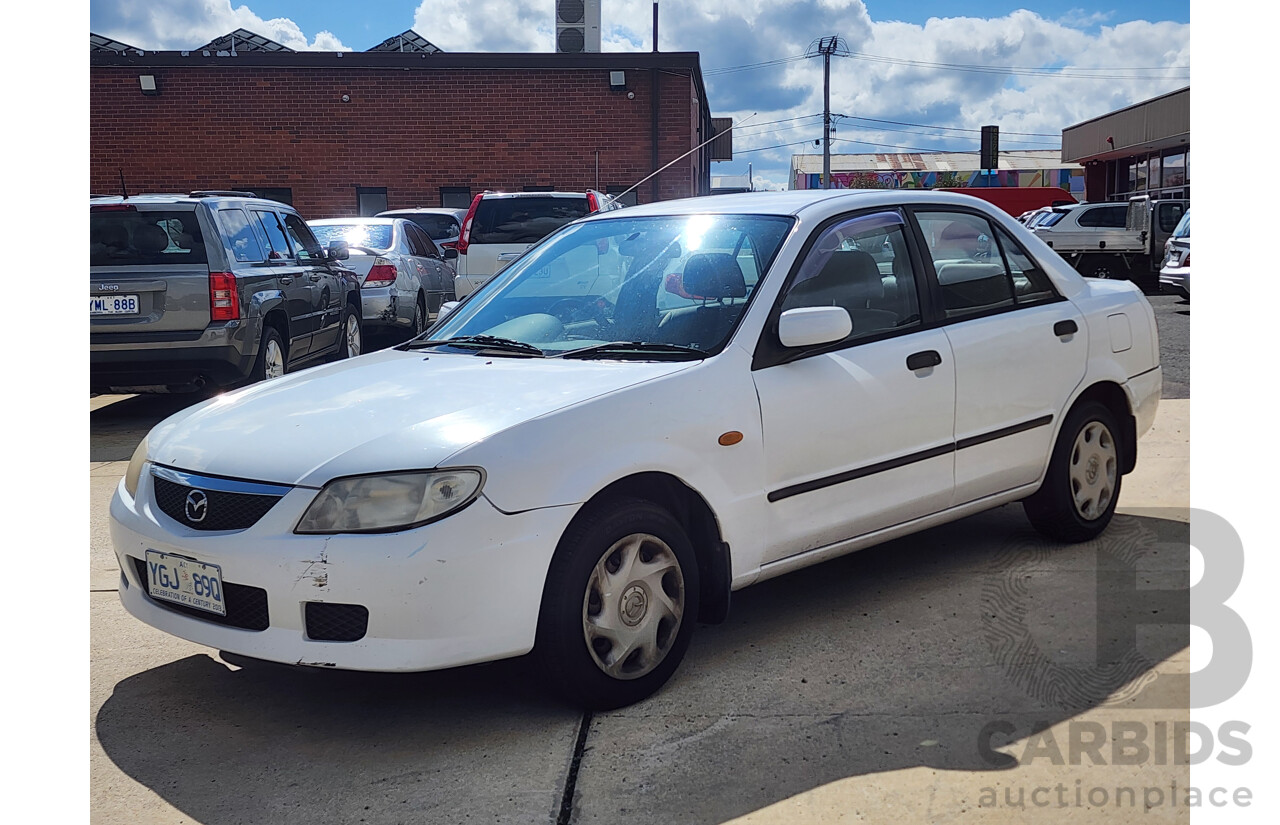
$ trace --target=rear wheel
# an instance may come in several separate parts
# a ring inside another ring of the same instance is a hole
[[[1114,415],[1109,408],[1098,402],[1088,402],[1073,409],[1063,423],[1042,488],[1023,502],[1025,512],[1034,527],[1045,536],[1058,541],[1077,542],[1090,540],[1103,531],[1112,519],[1120,491],[1122,457],[1120,452],[1119,429]]]
[[[1118,280],[1123,280],[1128,277],[1129,271],[1122,259],[1117,256],[1096,256],[1086,258],[1081,269],[1085,276],[1103,279]]]
[[[673,674],[688,647],[698,610],[698,570],[693,548],[679,523],[661,507],[639,499],[620,499],[575,521],[564,535],[548,572],[535,646],[550,687],[576,704],[594,709],[611,709],[634,703],[656,692]]]
[[[425,331],[427,324],[427,313],[423,297],[419,295],[416,302],[412,328],[411,337],[416,337]]]
[[[342,359],[356,357],[363,353],[363,342],[360,316],[349,303],[344,309],[342,318],[338,358]]]
[[[287,353],[279,333],[274,327],[267,326],[264,330],[252,376],[253,381],[259,381],[282,376],[286,373],[287,361]]]

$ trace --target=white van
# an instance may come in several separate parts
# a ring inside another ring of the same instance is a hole
[[[621,208],[620,204],[607,195],[593,190],[578,193],[562,192],[483,192],[475,196],[463,222],[461,236],[457,243],[458,256],[454,286],[456,298],[461,300],[553,231],[574,220],[590,213]]]

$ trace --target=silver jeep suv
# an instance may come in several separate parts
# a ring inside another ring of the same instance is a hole
[[[350,254],[341,241],[323,249],[294,208],[244,192],[207,191],[181,195],[155,194],[90,198],[90,308],[91,392],[174,392],[248,383],[331,358],[359,356],[362,346],[359,280],[341,262]]]

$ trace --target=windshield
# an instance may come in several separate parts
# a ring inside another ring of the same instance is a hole
[[[380,250],[390,249],[393,244],[393,226],[389,224],[340,224],[322,225],[308,224],[323,248],[335,241],[346,241],[349,246]]]
[[[653,344],[648,348],[600,349],[596,356],[636,359],[680,356],[676,348],[683,348],[685,357],[716,353],[723,348],[792,225],[791,218],[741,215],[690,215],[686,216],[597,220],[564,228],[499,274],[428,334],[433,342],[471,335],[535,346],[543,355],[558,355],[617,342]]]
[[[1188,238],[1190,235],[1190,215],[1189,211],[1184,214],[1172,233],[1172,237],[1179,238]]]

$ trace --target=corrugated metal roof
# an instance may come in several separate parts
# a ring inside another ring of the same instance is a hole
[[[945,153],[905,153],[831,154],[831,169],[833,173],[846,172],[879,172],[902,171],[931,172],[970,172],[981,171],[979,152],[949,152]],[[1006,171],[1025,171],[1075,169],[1082,168],[1079,164],[1064,162],[1058,150],[1021,150],[1001,152],[999,169]],[[792,173],[821,173],[823,169],[823,154],[802,154],[792,156]]]

